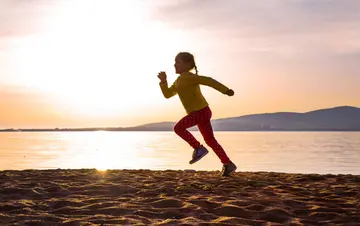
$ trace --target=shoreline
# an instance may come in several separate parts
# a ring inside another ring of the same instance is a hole
[[[124,172],[128,171],[139,172],[145,171],[156,172],[163,172],[186,173],[212,173],[220,175],[220,170],[219,166],[218,169],[207,170],[205,169],[185,169],[187,168],[179,169],[170,169],[172,168],[164,169],[160,169],[140,168],[134,169],[136,168],[129,168],[117,169],[119,168],[111,169],[87,168],[35,168],[13,169],[0,169],[0,174],[6,172],[17,172],[22,173],[36,171],[50,172],[53,171],[97,171],[98,173],[115,172]],[[272,171],[261,170],[259,171],[239,171],[239,168],[234,175],[245,174],[273,174],[295,176],[327,176],[334,177],[349,176],[360,177],[360,174],[344,173],[310,173],[294,172]],[[231,176],[227,178],[232,178],[235,176]]]
[[[88,129],[82,130],[84,129],[61,129],[57,130],[51,129],[20,129],[16,130],[0,130],[0,133],[11,133],[9,132],[18,133],[40,132],[172,132],[173,134],[173,130],[170,129],[166,130],[139,130],[125,129],[121,130],[101,129],[93,129],[95,130]],[[284,130],[279,129],[269,130],[271,129],[263,130],[220,130],[214,129],[214,132],[360,132],[360,129],[305,129],[282,129]],[[195,132],[199,132],[199,130],[195,129],[191,129],[188,131]]]
[[[127,169],[99,171],[95,169],[56,169],[30,170],[8,170],[0,171],[0,222],[5,225],[14,225],[18,223],[36,225],[58,224],[69,225],[123,225],[211,225],[265,225],[269,223],[284,225],[338,224],[355,225],[360,221],[360,175],[342,174],[312,174],[265,172],[235,172],[232,177],[220,177],[220,171],[168,170]]]

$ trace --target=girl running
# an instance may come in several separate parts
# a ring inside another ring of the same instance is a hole
[[[157,75],[160,80],[160,87],[165,98],[170,98],[178,93],[178,95],[187,113],[174,127],[174,132],[189,144],[194,149],[192,157],[189,163],[192,164],[198,161],[206,155],[208,151],[187,129],[196,125],[201,133],[207,145],[216,153],[223,165],[222,172],[222,176],[228,176],[237,169],[236,165],[231,161],[222,147],[215,139],[211,123],[212,112],[200,89],[200,85],[205,85],[213,88],[224,94],[230,96],[234,96],[234,91],[217,81],[209,77],[198,75],[198,72],[193,55],[187,52],[179,52],[175,59],[175,72],[179,75],[175,82],[169,87],[168,86],[166,73],[162,71]],[[189,72],[193,69],[195,69],[196,74]]]

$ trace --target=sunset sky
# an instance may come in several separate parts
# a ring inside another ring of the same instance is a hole
[[[213,111],[213,119],[255,113],[283,111],[294,111],[303,112],[316,109],[345,105],[360,106],[360,0],[354,0],[185,0],[174,1],[163,0],[0,0],[0,128],[28,128],[112,126],[129,126],[152,122],[179,120],[185,113],[178,96],[166,100],[162,95],[158,83],[157,72],[167,71],[169,84],[176,79],[173,66],[175,55],[181,51],[188,51],[194,54],[200,74],[214,78],[235,91],[235,97],[226,96],[208,87],[201,88]]]

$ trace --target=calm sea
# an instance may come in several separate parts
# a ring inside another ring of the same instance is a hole
[[[221,170],[221,164],[216,155],[211,151],[205,158],[193,165],[188,164],[192,154],[191,148],[172,132],[99,132],[26,132],[0,133],[0,170],[45,169],[68,168],[75,169],[83,168],[112,169],[155,169],[159,170],[168,169]],[[216,132],[215,135],[233,161],[237,164],[240,171],[267,171],[292,173],[349,174],[360,175],[360,132]],[[202,141],[200,133],[194,132],[195,137]]]

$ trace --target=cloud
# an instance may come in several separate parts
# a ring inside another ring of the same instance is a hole
[[[205,40],[207,44],[206,48],[216,52],[225,51],[234,59],[247,60],[257,65],[261,61],[266,61],[270,64],[284,64],[284,62],[297,62],[292,66],[303,67],[319,61],[319,67],[332,67],[336,64],[341,68],[351,65],[354,70],[360,66],[354,64],[353,52],[360,50],[360,6],[359,0],[345,0],[341,1],[335,0],[256,0],[251,1],[231,0],[221,1],[213,0],[182,0],[171,3],[167,3],[159,6],[151,14],[154,20],[159,20],[175,28],[187,31],[190,35],[197,36]]]
[[[297,33],[327,31],[329,29],[337,28],[339,24],[357,22],[359,25],[360,15],[360,1],[354,0],[337,1],[333,0],[273,0],[265,1],[259,0],[249,1],[229,0],[225,1],[209,0],[183,0],[173,4],[168,4],[158,7],[153,14],[153,18],[161,20],[177,27],[192,29],[201,29],[205,30],[214,29],[221,32],[226,31],[236,31],[237,34],[244,37],[266,35],[276,35],[288,33]]]
[[[56,2],[52,0],[2,0],[0,3],[0,37],[8,37],[28,35],[38,32],[41,28],[43,22],[44,23],[43,17],[52,9]]]

